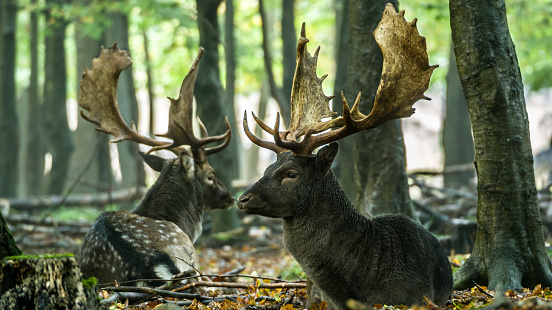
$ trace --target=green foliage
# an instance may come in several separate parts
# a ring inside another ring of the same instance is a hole
[[[98,285],[98,281],[96,277],[91,277],[87,279],[82,279],[83,284],[86,288],[90,289]]]
[[[295,261],[291,261],[289,265],[288,264],[287,269],[285,269],[280,271],[280,277],[285,280],[293,280],[306,279],[306,275],[299,264]]]
[[[74,257],[74,254],[70,253],[67,253],[63,254],[52,254],[32,255],[26,255],[10,256],[4,257],[4,260],[11,260],[32,259],[46,259],[57,258]]]

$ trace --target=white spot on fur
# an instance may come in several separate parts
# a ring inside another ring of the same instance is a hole
[[[160,234],[164,234],[164,231],[160,229],[158,231]]]
[[[159,278],[164,279],[171,279],[173,275],[169,270],[168,266],[164,264],[159,264],[155,266],[154,267],[154,272]]]

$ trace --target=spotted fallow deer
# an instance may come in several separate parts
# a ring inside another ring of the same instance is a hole
[[[126,51],[122,51],[114,44],[111,48],[102,50],[99,58],[94,59],[92,71],[85,68],[81,83],[80,107],[90,113],[80,112],[84,119],[99,126],[97,130],[114,136],[113,142],[128,140],[152,147],[147,154],[141,154],[146,163],[153,169],[159,172],[159,177],[133,211],[106,212],[100,215],[84,239],[80,256],[80,266],[85,277],[95,276],[101,284],[116,281],[121,282],[142,279],[151,279],[134,284],[152,285],[163,283],[152,279],[170,279],[173,275],[193,269],[197,256],[193,243],[202,234],[202,219],[205,210],[229,208],[234,202],[234,198],[217,178],[215,171],[208,163],[207,156],[225,148],[231,137],[230,125],[226,118],[227,132],[218,136],[209,136],[204,126],[199,121],[204,137],[195,138],[192,127],[193,91],[200,60],[203,54],[202,48],[182,84],[178,98],[170,100],[168,133],[159,136],[170,138],[172,142],[161,141],[142,136],[126,125],[119,111],[116,92],[119,74],[133,63]],[[177,158],[165,159],[148,153],[165,149],[173,152]],[[210,147],[204,145],[221,141],[219,145]]]
[[[448,259],[438,240],[418,223],[400,214],[378,216],[370,220],[359,213],[344,193],[330,167],[338,150],[337,140],[380,125],[388,120],[409,117],[414,111],[412,104],[421,99],[429,99],[424,94],[428,87],[431,74],[436,67],[428,64],[425,38],[420,36],[416,27],[416,20],[408,23],[404,18],[404,11],[397,13],[392,5],[388,4],[374,35],[384,57],[383,70],[373,109],[367,117],[359,111],[360,92],[351,110],[342,93],[343,116],[335,118],[335,113],[328,108],[331,97],[324,96],[322,82],[326,76],[318,79],[316,71],[319,48],[312,57],[306,47],[308,41],[303,24],[297,50],[297,62],[291,99],[291,125],[286,131],[280,131],[278,114],[273,129],[252,114],[257,124],[274,137],[274,142],[260,140],[249,131],[246,111],[243,122],[245,132],[252,142],[277,153],[277,161],[267,168],[262,178],[248,189],[238,200],[238,206],[247,213],[271,217],[283,218],[284,244],[301,266],[311,281],[324,295],[330,309],[345,309],[349,298],[369,305],[380,304],[403,305],[424,304],[425,297],[442,306],[452,293],[452,274]],[[325,144],[316,154],[312,152]]]

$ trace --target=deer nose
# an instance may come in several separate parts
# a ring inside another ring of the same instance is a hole
[[[249,195],[242,195],[238,200],[238,206],[239,208],[243,208],[244,203],[245,204],[251,199]]]

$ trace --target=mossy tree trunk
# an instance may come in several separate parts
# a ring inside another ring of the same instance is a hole
[[[98,299],[95,293],[95,285],[88,286],[83,283],[80,270],[73,256],[51,258],[29,257],[21,257],[5,259],[2,264],[2,277],[0,281],[0,308],[5,310],[18,309],[96,309],[98,305]]]
[[[416,218],[409,194],[408,181],[405,169],[406,165],[405,148],[400,120],[392,120],[376,128],[354,135],[354,149],[357,193],[355,206],[362,212],[368,211],[374,214],[389,213],[402,213],[412,218]],[[372,1],[352,0],[350,6],[350,35],[346,95],[348,102],[353,102],[359,91],[363,93],[360,105],[360,110],[367,115],[373,106],[376,92],[380,80],[383,64],[383,56],[372,34],[382,17],[382,12],[389,1],[398,9],[398,1],[390,1],[386,0]]]
[[[533,169],[533,163],[522,81],[514,45],[509,34],[504,1],[450,0],[450,9],[453,43],[459,72],[470,114],[474,136],[476,171],[478,179],[478,206],[477,211],[478,229],[474,249],[469,259],[454,275],[454,289],[463,289],[473,286],[473,282],[500,290],[531,288],[538,284],[547,287],[552,285],[552,262],[545,249],[541,218],[538,206]]]
[[[7,256],[21,255],[22,253],[15,243],[14,239],[4,218],[1,212],[0,215],[0,221],[1,219],[0,228],[0,260]]]

